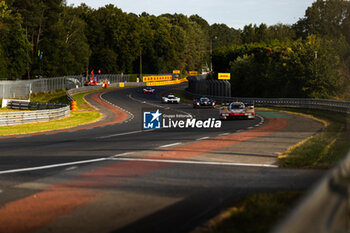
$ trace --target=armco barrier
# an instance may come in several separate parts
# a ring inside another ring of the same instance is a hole
[[[345,160],[337,167],[330,172],[328,174],[323,180],[286,219],[272,231],[275,233],[346,233],[350,232],[350,152]]]
[[[33,122],[46,121],[63,118],[69,116],[70,114],[70,110],[69,106],[65,106],[57,109],[44,110],[28,111],[12,112],[0,113],[0,126],[6,126],[22,124],[29,123]]]
[[[346,158],[323,179],[294,211],[281,223],[271,232],[276,233],[350,233],[350,151]],[[300,108],[325,110],[330,111],[350,114],[350,101],[323,100],[319,99],[303,99],[281,98],[250,98],[234,97],[206,96],[224,104],[235,101],[239,101],[249,103],[253,103],[257,106],[291,107]],[[186,91],[185,95],[191,98],[198,98],[202,95],[197,95]]]
[[[299,108],[314,109],[330,111],[342,113],[350,114],[350,101],[339,101],[333,100],[313,99],[291,98],[254,98],[236,97],[232,97],[212,96],[208,95],[206,96],[213,99],[216,101],[225,105],[235,101],[254,104],[255,106],[276,107],[292,107]],[[190,98],[198,98],[204,95],[195,94],[185,91],[186,96]]]

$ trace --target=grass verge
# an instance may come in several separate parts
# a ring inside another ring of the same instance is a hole
[[[349,115],[315,110],[291,109],[272,109],[276,111],[285,111],[303,115],[307,117],[315,118],[323,122],[325,126],[322,132],[303,141],[289,148],[286,152],[279,156],[279,161],[280,167],[289,168],[307,168],[326,169],[335,166],[346,155],[350,148],[350,132],[347,126],[350,122]]]
[[[56,91],[52,91],[45,93],[35,93],[31,94],[31,102],[50,103],[56,103],[65,104],[69,104],[69,102],[66,97],[66,91],[64,90],[60,90]]]
[[[96,90],[88,92],[80,93],[72,96],[77,102],[77,111],[71,112],[71,115],[69,117],[62,119],[45,122],[41,122],[25,124],[21,125],[9,126],[4,126],[0,127],[0,136],[4,136],[13,135],[33,133],[63,129],[65,129],[87,124],[92,123],[97,121],[101,118],[101,114],[98,112],[85,101],[84,96],[91,93],[97,92],[102,90]],[[58,92],[43,93],[39,93],[35,95],[32,99],[33,102],[48,102],[63,103],[61,102],[55,102],[61,100],[66,99],[66,91],[56,91]]]
[[[304,194],[303,192],[291,192],[285,192],[269,193],[249,195],[238,201],[236,205],[216,217],[203,226],[194,231],[193,233],[201,232],[202,233],[266,233],[271,231],[273,227],[277,224],[279,220],[286,216]]]

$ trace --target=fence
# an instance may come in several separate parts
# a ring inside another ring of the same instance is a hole
[[[84,81],[88,79],[80,74],[76,76],[71,76],[59,77],[43,79],[27,80],[9,81],[0,81],[0,98],[5,99],[29,99],[31,93],[48,92],[58,90],[63,90],[70,89],[84,86]],[[124,82],[128,82],[132,81],[130,75],[114,74],[105,74],[103,75],[96,75],[94,76],[97,81],[107,80],[111,83]]]

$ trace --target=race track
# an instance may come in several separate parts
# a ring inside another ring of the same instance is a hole
[[[259,116],[252,120],[237,120],[225,121],[220,129],[170,129],[142,130],[142,112],[149,109],[157,109],[168,114],[190,114],[199,119],[218,117],[218,109],[193,109],[190,104],[161,104],[160,95],[171,92],[170,87],[156,87],[156,95],[142,93],[142,87],[120,89],[87,96],[87,100],[102,111],[105,117],[99,122],[73,129],[27,135],[23,135],[0,138],[0,232],[189,232],[202,223],[233,203],[240,197],[250,193],[284,190],[304,190],[310,188],[324,173],[320,171],[278,169],[277,155],[292,145],[314,134],[322,129],[322,125],[312,120],[298,116],[268,112],[258,112]],[[181,89],[183,85],[175,87]]]

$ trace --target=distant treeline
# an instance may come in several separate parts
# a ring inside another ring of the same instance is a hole
[[[165,14],[158,17],[144,13],[140,15],[128,14],[113,5],[107,5],[96,10],[83,4],[77,7],[67,6],[63,0],[31,0],[0,0],[0,79],[33,78],[39,75],[47,77],[84,73],[88,70],[100,70],[104,73],[137,73],[141,72],[151,74],[168,73],[175,69],[184,71],[199,70],[210,61],[210,34],[222,28],[231,34],[223,35],[229,37],[233,33],[239,33],[238,31],[223,25],[215,25],[211,26],[203,19],[196,15],[189,17],[179,14]],[[224,45],[232,45],[233,38]]]
[[[93,9],[83,4],[79,6],[67,6],[64,0],[5,0],[0,0],[0,79],[31,79],[39,76],[50,77],[85,73],[92,70],[100,70],[104,73],[144,73],[152,74],[168,73],[175,69],[183,72],[211,67],[211,50],[214,72],[231,72],[233,93],[237,95],[271,97],[283,96],[298,97],[327,97],[334,96],[345,88],[349,79],[350,9],[348,0],[318,0],[306,10],[305,16],[293,25],[247,25],[242,30],[231,28],[224,24],[209,25],[206,20],[197,15],[187,16],[180,14],[154,16],[146,13],[139,15],[125,13],[114,5],[107,5],[98,9]]]
[[[241,44],[219,48],[214,51],[213,58],[214,71],[231,73],[232,96],[280,97],[345,98],[349,99],[350,63],[350,2],[342,0],[318,0],[307,9],[304,17],[292,26],[280,25],[269,27],[263,24],[259,26],[253,25],[245,26],[241,34]]]

